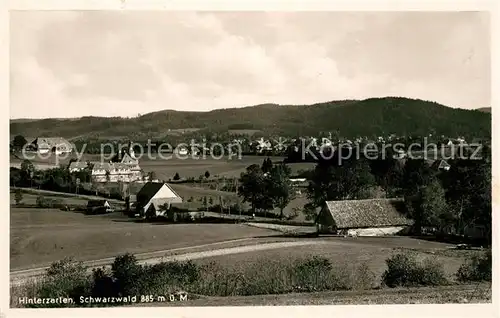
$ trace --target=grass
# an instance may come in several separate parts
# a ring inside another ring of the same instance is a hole
[[[196,210],[199,208],[203,208],[203,199],[206,195],[208,201],[211,197],[214,204],[218,204],[220,196],[226,203],[229,198],[233,203],[238,197],[236,193],[223,191],[213,190],[202,188],[192,184],[170,184],[176,193],[183,198],[184,204],[183,202],[182,207],[192,210]],[[290,202],[283,211],[285,216],[292,214],[294,209],[299,209],[299,212],[294,221],[301,222],[305,222],[305,215],[300,212],[304,206],[308,201],[304,193]],[[279,215],[279,208],[268,212]],[[251,206],[246,202],[243,207],[248,210]],[[193,202],[187,202],[191,197]]]
[[[87,216],[80,213],[50,209],[22,208],[11,207],[10,216],[10,250],[11,254],[10,265],[12,270],[47,266],[52,262],[67,257],[73,257],[77,260],[90,260],[111,257],[127,251],[133,253],[147,252],[198,245],[228,240],[258,236],[275,235],[275,231],[234,224],[158,224],[136,223],[118,213]]]
[[[226,158],[218,160],[210,158],[197,160],[191,159],[184,160],[175,158],[168,160],[153,160],[145,158],[140,160],[140,166],[146,173],[153,171],[156,179],[167,180],[172,179],[177,172],[181,178],[195,177],[195,179],[209,171],[212,177],[216,176],[231,178],[239,177],[250,164],[261,164],[266,157],[262,156],[244,156],[240,159],[234,157],[231,161]],[[212,199],[215,204],[219,202],[220,195],[224,199],[236,197],[236,193],[204,189],[191,184],[173,184],[172,187],[184,200],[182,207],[194,211],[203,207],[203,203],[202,199],[206,196],[208,200]],[[294,209],[302,210],[307,201],[304,193],[291,201],[284,211],[285,216],[293,213]],[[291,163],[292,173],[313,168],[315,164],[307,163]],[[49,159],[45,160],[37,158],[32,162],[42,164],[54,164],[56,159],[52,155]],[[81,160],[100,161],[100,156],[98,155],[84,154]],[[66,158],[59,161],[61,163],[67,164],[71,158],[76,158],[76,154],[72,154],[71,157]],[[299,213],[295,221],[305,221],[304,213]],[[283,161],[283,157],[270,157],[273,162]],[[276,209],[271,212],[278,214],[280,210]],[[192,197],[194,202],[185,202]],[[248,209],[250,205],[246,204],[244,208]],[[12,158],[12,162],[20,161]]]
[[[164,262],[153,265],[139,265],[135,256],[128,254],[121,254],[113,261],[112,270],[99,270],[91,276],[87,275],[84,267],[80,264],[65,260],[53,263],[43,279],[39,281],[11,287],[11,306],[18,307],[17,300],[19,296],[35,297],[54,297],[62,295],[78,299],[80,295],[96,297],[147,295],[167,295],[181,291],[186,292],[190,300],[179,305],[203,306],[208,305],[308,305],[333,304],[450,303],[491,302],[491,282],[483,282],[475,284],[455,284],[439,286],[412,288],[389,288],[375,285],[380,278],[367,264],[366,260],[357,262],[330,260],[323,256],[302,254],[299,258],[270,258],[260,254],[258,262],[247,262],[231,266],[219,260],[204,262]]]
[[[410,249],[415,250],[415,245],[421,245],[423,249],[427,249],[432,246],[437,249],[443,249],[447,247],[443,244],[434,243],[431,245],[421,241],[407,238],[382,238],[379,240],[376,238],[346,238],[332,237],[326,238],[320,237],[315,239],[327,243],[303,246],[286,247],[274,250],[267,250],[238,254],[227,256],[218,256],[196,261],[203,263],[208,263],[213,261],[222,264],[226,267],[250,267],[264,259],[269,259],[287,261],[292,261],[300,258],[317,256],[325,258],[336,264],[355,264],[366,263],[370,270],[374,273],[376,277],[381,277],[387,267],[385,260],[394,254],[399,253],[405,249]],[[450,281],[454,281],[456,271],[466,259],[466,256],[458,257],[436,256],[435,259],[444,264],[445,274]],[[418,259],[422,259],[430,257],[428,253],[414,251]],[[380,284],[380,278],[376,283]]]
[[[310,305],[351,305],[374,304],[435,304],[458,303],[491,303],[492,299],[491,292],[491,284],[486,283],[477,285],[466,285],[431,287],[407,288],[400,288],[377,290],[345,291],[332,291],[308,293],[293,293],[278,295],[264,295],[244,296],[222,297],[212,297],[196,295],[188,295],[188,301],[178,302],[161,302],[137,304],[137,306],[142,306],[146,307],[153,306],[204,306],[287,306]]]
[[[257,164],[261,165],[263,161],[266,157],[260,156],[244,156],[240,159],[236,157],[229,159],[226,157],[218,160],[208,157],[205,159],[185,159],[185,160],[174,158],[167,160],[152,160],[146,159],[140,160],[140,165],[146,172],[153,171],[155,172],[157,178],[167,180],[172,179],[177,172],[181,178],[187,178],[192,177],[197,178],[208,170],[212,176],[239,177],[250,164]],[[270,157],[274,161],[282,161],[283,157]]]
[[[105,199],[111,202],[122,204],[123,202],[120,200],[118,200],[90,195],[86,195],[71,193],[60,192],[30,188],[20,188],[24,198],[31,199],[33,195],[35,198],[39,195],[43,195],[45,197],[57,198],[62,199],[69,204],[72,202],[76,202],[80,203],[80,200],[84,200],[86,205],[87,200],[94,199]],[[11,199],[13,198],[12,195],[16,189],[11,186]],[[29,203],[28,201],[24,203]],[[79,201],[72,201],[77,200]]]
[[[143,157],[138,162],[145,172],[154,171],[158,179],[167,180],[174,177],[176,171],[183,178],[193,177],[197,178],[208,170],[212,176],[216,175],[230,177],[239,177],[242,171],[243,173],[246,167],[252,164],[261,164],[266,157],[262,156],[249,156],[245,155],[240,158],[236,156],[230,159],[226,156],[220,159],[215,159],[208,156],[204,159],[195,159],[191,158],[185,159],[180,159],[173,156],[169,159],[162,159],[156,154],[152,154],[152,158]],[[68,157],[62,156],[57,158],[52,154],[48,159],[44,159],[37,157],[31,160],[34,164],[48,165],[61,164],[68,165],[71,158],[78,158],[76,153],[72,153]],[[101,155],[83,154],[80,161],[101,161]],[[18,164],[22,161],[17,158],[11,156],[11,164]],[[284,157],[270,157],[274,162],[282,161]],[[168,153],[163,156],[169,158]]]
[[[251,136],[257,133],[260,133],[261,131],[262,130],[252,129],[229,129],[228,132],[229,134],[240,135],[246,135]]]
[[[261,228],[265,228],[275,230],[281,232],[285,234],[303,234],[316,233],[316,227],[311,225],[312,226],[301,226],[289,225],[285,225],[270,223],[262,223],[248,222],[247,225],[256,227]]]
[[[49,195],[45,194],[42,196],[49,198],[60,198],[62,199],[64,204],[79,205],[86,205],[88,201],[87,199],[75,197],[63,197],[56,195]],[[23,204],[36,204],[36,200],[39,195],[28,193],[23,193],[23,198],[21,202]],[[15,204],[15,193],[11,191],[10,196],[10,202],[11,204]]]
[[[371,289],[374,277],[363,264],[355,264],[352,272],[343,266],[338,266],[321,257],[304,258],[291,261],[264,259],[250,267],[223,267],[216,263],[201,266],[191,262],[164,262],[152,265],[139,265],[135,256],[130,254],[121,254],[115,258],[110,270],[99,270],[89,277],[84,266],[67,259],[53,263],[35,286],[20,286],[13,288],[13,294],[18,294],[27,287],[34,291],[34,296],[43,297],[57,297],[54,295],[65,295],[74,299],[80,296],[120,296],[163,295],[181,290],[211,296],[228,296],[288,293],[294,291],[307,292],[309,291]]]

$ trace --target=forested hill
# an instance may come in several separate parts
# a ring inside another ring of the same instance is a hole
[[[244,130],[259,130],[266,134],[280,134],[285,136],[314,135],[323,131],[338,131],[343,137],[369,136],[394,133],[401,135],[426,135],[432,132],[439,135],[454,136],[458,135],[484,137],[491,135],[491,114],[477,110],[470,110],[450,108],[437,103],[413,99],[392,97],[359,100],[335,101],[310,105],[286,105],[266,104],[239,108],[221,109],[208,112],[196,112],[165,110],[133,118],[84,117],[77,119],[46,119],[30,121],[10,121],[10,135],[20,134],[27,136],[60,136],[68,138],[81,137],[143,137],[162,138],[170,130],[206,129],[211,131]]]
[[[491,113],[491,107],[483,107],[481,108],[476,109],[483,112]]]

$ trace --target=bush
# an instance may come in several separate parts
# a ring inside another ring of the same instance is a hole
[[[370,288],[373,284],[373,275],[370,282],[368,277],[362,278],[363,284],[356,284],[358,271],[353,271],[344,266],[334,267],[327,258],[314,257],[289,261],[263,259],[250,264],[246,264],[244,268],[227,269],[213,262],[200,268],[203,275],[192,287],[191,291],[200,294],[212,296],[223,296],[277,294],[293,292],[308,292],[330,290],[345,290],[352,289],[355,285],[359,289]]]
[[[328,259],[321,257],[304,258],[292,261],[262,259],[245,265],[228,268],[214,262],[201,266],[191,262],[164,262],[153,265],[139,265],[134,255],[125,254],[115,258],[111,271],[102,268],[94,269],[91,275],[87,275],[85,268],[79,263],[74,264],[67,260],[54,263],[47,272],[47,277],[41,285],[36,283],[29,295],[33,297],[52,297],[67,296],[79,301],[79,296],[106,297],[153,295],[167,295],[181,291],[210,296],[226,296],[272,294],[334,290],[364,289],[373,287],[373,276],[365,264],[355,268],[348,266],[333,266]]]
[[[394,287],[401,286],[405,287],[418,286],[429,286],[444,285],[448,283],[442,265],[432,260],[428,259],[421,263],[417,262],[413,255],[403,253],[394,255],[385,261],[388,267],[388,268],[383,274],[382,279],[384,284],[390,287]]]
[[[97,268],[92,271],[93,284],[91,293],[93,297],[107,297],[118,296],[119,291],[118,290],[114,280],[111,273],[104,268]]]
[[[415,273],[414,272],[416,285],[425,286],[434,286],[445,285],[448,283],[444,269],[442,264],[433,259],[426,259],[423,264],[417,267]]]
[[[349,269],[345,266],[340,266],[334,267],[327,258],[319,257],[315,256],[311,258],[296,261],[293,271],[293,291],[302,292],[308,292],[328,290],[346,290],[351,289],[352,284],[351,279],[354,278],[349,275]]]
[[[23,199],[23,195],[20,189],[16,189],[15,192],[15,199],[16,205],[20,205],[21,204]]]
[[[292,220],[298,217],[300,213],[300,208],[296,207],[294,207],[291,212],[287,215],[286,216],[286,220]]]
[[[366,263],[361,263],[356,269],[353,273],[350,279],[350,283],[349,289],[358,290],[365,290],[374,288],[375,277],[374,273],[371,271]]]
[[[491,250],[489,250],[481,256],[476,255],[472,257],[465,263],[461,265],[456,274],[457,278],[460,282],[477,281],[492,281],[492,254]]]
[[[109,190],[109,198],[115,199],[118,200],[123,200],[123,194],[120,190],[119,188],[114,187]]]
[[[65,206],[62,199],[58,198],[47,198],[42,195],[38,195],[40,196],[37,196],[36,203],[37,207],[42,208],[64,208]]]
[[[126,254],[116,257],[112,265],[112,274],[116,281],[116,291],[119,296],[132,296],[141,294],[141,283],[142,285],[141,277],[143,269],[138,263],[136,258],[133,254],[126,253]]]
[[[77,301],[81,295],[85,295],[91,293],[91,280],[85,268],[81,262],[75,262],[69,258],[54,263],[47,269],[46,276],[38,286],[37,296],[43,298],[47,298],[70,297]],[[46,304],[40,306],[47,307],[65,307],[65,304]],[[39,305],[34,305],[35,307],[39,307]]]
[[[199,269],[199,267],[190,261],[184,263],[175,261],[173,262],[164,262],[153,265],[144,266],[141,279],[144,281],[144,288],[140,293],[146,295],[150,294],[157,295],[166,295],[181,290],[197,281],[201,275]]]

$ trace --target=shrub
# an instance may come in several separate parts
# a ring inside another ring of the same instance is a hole
[[[42,195],[38,195],[40,196],[37,196],[36,203],[37,207],[42,208],[62,208],[65,206],[62,199],[58,198],[47,198]]]
[[[81,262],[75,262],[70,258],[65,258],[67,259],[52,263],[50,267],[47,269],[46,276],[38,286],[37,295],[43,298],[47,298],[70,297],[77,301],[81,295],[89,294],[91,290],[91,281],[87,273],[86,269]],[[64,304],[46,304],[42,307],[62,307],[67,306]]]
[[[211,263],[202,267],[200,270],[203,274],[195,284],[190,287],[192,292],[212,296],[252,295],[269,294],[277,294],[293,292],[308,292],[330,290],[348,290],[355,286],[359,289],[370,288],[373,284],[373,275],[360,278],[356,277],[360,271],[352,271],[344,266],[333,266],[328,259],[320,257],[313,257],[289,261],[263,259],[246,265],[242,268],[227,269],[215,263]],[[358,280],[364,283],[355,282]]]
[[[81,263],[74,264],[69,261],[55,262],[47,272],[47,277],[41,285],[36,285],[29,294],[33,297],[52,297],[67,296],[77,300],[80,296],[107,297],[150,295],[165,295],[182,291],[210,296],[223,296],[273,294],[330,290],[364,289],[373,286],[373,276],[366,265],[362,265],[353,270],[347,266],[334,267],[328,259],[321,257],[313,257],[291,261],[263,259],[240,266],[228,268],[214,262],[200,266],[192,262],[164,262],[153,265],[139,265],[134,255],[125,254],[115,258],[111,271],[101,267],[92,271],[92,275],[88,275]]]
[[[417,264],[413,256],[406,254],[397,254],[386,260],[386,262],[388,269],[384,272],[383,277],[383,281],[386,285],[390,287],[403,286],[408,285],[412,280],[411,276],[413,273],[413,269],[417,268]]]
[[[123,194],[119,188],[115,187],[114,187],[109,190],[109,197],[113,199],[122,200],[123,198]]]
[[[128,296],[139,295],[141,290],[141,286],[142,282],[140,278],[141,278],[143,268],[139,265],[135,256],[131,254],[127,253],[126,254],[116,257],[112,265],[112,274],[116,281],[117,292],[119,296]]]
[[[21,204],[23,199],[23,195],[20,189],[16,189],[15,192],[15,199],[16,205],[20,205]]]
[[[375,275],[370,269],[366,263],[361,263],[353,272],[350,278],[350,289],[357,290],[365,290],[374,288]]]
[[[446,285],[447,283],[446,275],[442,264],[433,259],[425,259],[422,265],[420,265],[415,269],[414,278],[416,285],[425,286],[433,286]]]
[[[329,277],[333,267],[329,260],[325,258],[315,256],[309,259],[301,260],[297,261],[293,270],[296,285],[295,288],[298,288],[303,291],[311,291],[327,289],[334,287],[329,285]]]
[[[418,286],[423,286],[442,285],[447,284],[442,264],[440,264],[432,260],[426,260],[422,263],[417,262],[414,256],[410,254],[403,253],[394,255],[385,261],[388,267],[388,268],[383,274],[382,279],[384,284],[390,287],[405,286],[403,287]]]
[[[301,209],[297,207],[294,207],[290,213],[286,216],[286,220],[292,220],[298,217],[301,212]]]
[[[111,274],[104,268],[97,268],[92,271],[93,284],[91,293],[93,297],[103,297],[118,296],[118,290],[117,285],[114,280]]]
[[[175,261],[173,262],[164,262],[157,264],[143,267],[141,280],[144,282],[144,289],[140,292],[144,294],[165,295],[182,289],[192,284],[200,278],[200,271],[197,265],[190,261],[184,263]]]
[[[472,257],[465,263],[461,265],[456,274],[457,278],[460,282],[475,281],[492,281],[492,254],[491,250],[489,250],[483,254],[485,255],[479,256],[476,255]]]
[[[179,173],[175,173],[175,174],[173,178],[174,181],[180,180],[180,176]]]
[[[36,201],[36,205],[39,207],[43,207],[43,206],[45,203],[45,197],[41,195],[39,195],[38,197],[37,195]]]

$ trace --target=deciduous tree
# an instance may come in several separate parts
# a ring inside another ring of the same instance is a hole
[[[273,164],[270,158],[269,157],[264,160],[261,168],[264,174],[270,172],[273,167]]]
[[[330,161],[320,161],[316,166],[312,174],[307,191],[308,198],[313,207],[317,207],[323,205],[325,201],[334,200],[339,200],[362,199],[369,197],[370,193],[368,190],[375,185],[375,177],[370,173],[370,168],[366,160],[353,158],[344,160],[341,164]]]
[[[16,205],[18,205],[22,202],[23,198],[23,195],[20,189],[16,189],[15,194],[15,199]]]
[[[283,211],[284,209],[294,197],[293,188],[292,184],[290,180],[291,170],[287,165],[283,164],[278,164],[280,165],[275,165],[271,168],[269,178],[266,179],[267,184],[266,189],[267,189],[266,193],[271,197],[274,207],[280,208],[280,218],[284,218]]]
[[[24,136],[20,135],[16,135],[13,140],[12,144],[15,150],[20,150],[28,143]]]
[[[260,166],[256,164],[247,167],[245,172],[241,174],[240,181],[240,185],[238,191],[238,195],[242,197],[244,202],[249,202],[251,205],[252,214],[253,212],[254,214],[257,208],[262,208],[266,200],[265,191],[265,179],[264,174]]]

